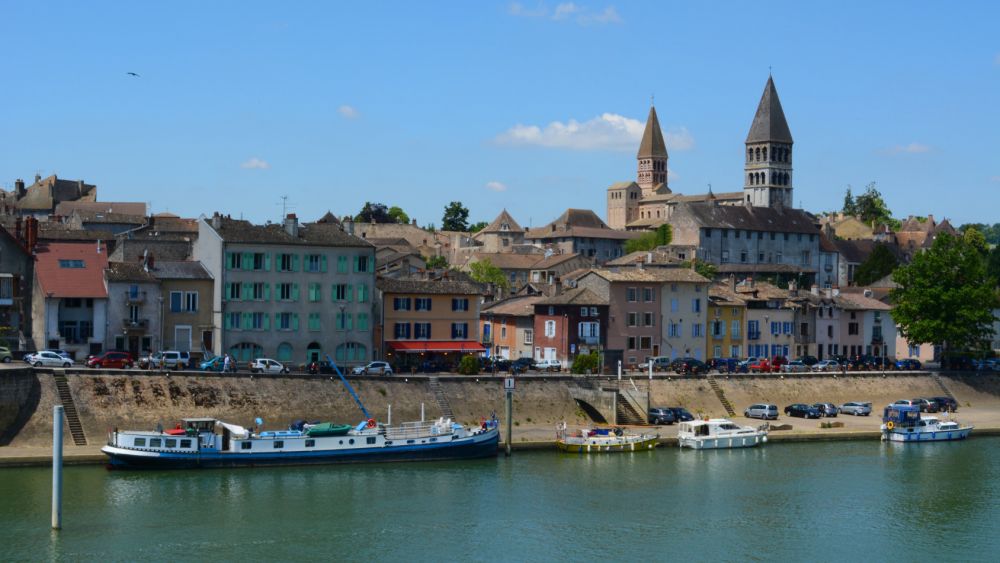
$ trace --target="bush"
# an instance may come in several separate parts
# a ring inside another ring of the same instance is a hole
[[[577,356],[574,360],[570,371],[575,374],[584,374],[589,372],[592,373],[597,373],[599,370],[599,358],[597,353],[593,352],[589,354],[582,354]]]
[[[479,372],[479,359],[472,355],[466,355],[461,359],[458,370],[460,374],[467,375],[477,375]]]

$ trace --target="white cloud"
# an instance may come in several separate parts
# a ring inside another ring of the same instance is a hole
[[[999,53],[995,56],[994,63],[996,65],[1000,65],[1000,53]]]
[[[994,176],[993,176],[989,179],[993,182],[1000,182],[1000,175],[996,175]]]
[[[361,116],[357,109],[349,105],[341,105],[337,110],[340,115],[345,118],[350,119],[355,119]]]
[[[485,187],[489,190],[496,192],[503,192],[507,190],[507,186],[499,181],[491,181],[486,183]]]
[[[253,157],[246,161],[241,164],[241,168],[248,169],[255,169],[262,170],[270,168],[270,164],[263,160],[256,157]]]
[[[906,154],[917,154],[930,152],[931,147],[928,145],[916,142],[912,142],[907,145],[896,145],[883,150],[882,152],[889,155]]]
[[[511,16],[544,19],[562,22],[574,22],[580,25],[605,24],[613,24],[622,23],[622,18],[612,5],[599,10],[594,10],[588,7],[579,5],[573,2],[561,2],[551,9],[544,3],[540,2],[533,8],[529,8],[519,2],[514,2],[509,5],[508,12]]]
[[[646,124],[638,120],[611,113],[606,113],[583,122],[571,119],[565,123],[556,121],[544,126],[518,124],[494,138],[498,144],[518,146],[537,146],[578,150],[618,150],[622,151],[635,150],[639,144]],[[679,127],[668,131],[664,137],[669,150],[686,150],[694,147],[694,138],[685,127]]]

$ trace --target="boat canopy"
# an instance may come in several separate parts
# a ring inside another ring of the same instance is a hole
[[[231,433],[232,437],[236,439],[245,439],[249,437],[249,433],[246,429],[241,426],[229,423],[227,423],[220,421],[215,422],[222,426]]]
[[[883,414],[883,422],[887,423],[892,422],[897,425],[909,427],[914,425],[921,419],[919,407],[908,405],[898,405],[894,404],[885,407]]]

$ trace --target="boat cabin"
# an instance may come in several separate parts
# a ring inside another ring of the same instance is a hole
[[[711,419],[709,420],[698,420],[686,422],[682,422],[679,426],[678,432],[687,434],[696,437],[706,437],[715,435],[720,431],[736,431],[744,428],[726,419]]]
[[[912,428],[917,426],[920,421],[920,411],[917,406],[903,405],[890,405],[884,408],[882,420],[885,425],[892,421],[894,428]]]

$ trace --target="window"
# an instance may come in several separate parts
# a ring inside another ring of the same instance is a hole
[[[720,259],[722,263],[728,263],[729,261],[729,251],[727,250],[722,250],[721,253],[721,259]]]
[[[320,313],[312,312],[314,313],[309,313],[308,322],[308,327],[309,331],[321,331],[321,317]]]
[[[366,444],[375,444],[376,442],[376,437],[367,437],[366,440]]]
[[[292,283],[281,283],[277,285],[277,298],[280,300],[287,301],[291,300],[292,292]]]
[[[627,290],[627,302],[637,302],[637,289],[633,287],[629,287]]]
[[[627,327],[633,327],[637,326],[638,322],[638,313],[634,312],[628,312],[627,315]]]
[[[692,337],[702,337],[703,333],[702,324],[700,323],[693,323],[692,326]]]
[[[242,299],[241,283],[237,282],[233,283],[227,283],[225,293],[227,300],[232,301],[237,301]]]
[[[848,325],[848,334],[851,335],[855,335],[859,334],[859,324],[856,322],[850,322]]]
[[[770,331],[772,335],[779,335],[780,331],[781,323],[776,321],[772,321],[771,323],[770,321]]]
[[[578,336],[583,339],[592,338],[599,338],[600,332],[600,325],[596,322],[581,322],[578,326]]]
[[[341,331],[348,330],[352,330],[352,314],[341,311],[335,314],[336,324],[336,330]]]
[[[241,449],[242,450],[251,450],[252,446],[252,442],[248,441],[244,441],[240,443]]]
[[[730,324],[730,330],[731,338],[736,339],[740,337],[740,332],[741,324],[739,320],[732,320]]]
[[[414,298],[414,311],[432,311],[432,298]]]
[[[544,335],[547,337],[554,337],[556,333],[556,322],[553,320],[546,320],[544,326]]]
[[[333,301],[348,301],[350,297],[350,286],[347,284],[335,284],[333,287]],[[395,310],[410,310],[410,298],[394,298],[394,306]],[[398,303],[402,303],[405,300],[405,308],[402,308]]]
[[[831,325],[827,327],[828,338],[831,338],[831,340],[834,336],[834,329],[832,325]]]
[[[645,302],[655,302],[655,294],[652,288],[643,288],[643,297]]]
[[[700,298],[697,298],[692,300],[692,312],[697,313],[701,312],[701,302]]]
[[[523,334],[523,343],[527,345],[533,344],[533,329],[524,329]]]
[[[291,313],[285,312],[276,314],[276,322],[278,330],[289,331],[293,331],[298,330],[298,313]]]
[[[680,327],[679,323],[671,322],[668,327],[668,338],[676,338],[680,336]]]
[[[410,323],[394,323],[394,337],[398,339],[409,339],[411,334],[410,329]]]
[[[469,298],[452,298],[452,311],[469,311]]]
[[[278,265],[277,270],[281,272],[290,272],[298,270],[298,255],[286,253],[282,253],[277,255]]]
[[[731,348],[730,353],[730,357],[737,358],[738,358],[742,357],[740,351],[741,353],[741,346],[739,345],[732,345]]]
[[[588,316],[589,309],[587,308],[589,307],[581,307],[580,317],[584,317]]]
[[[713,337],[717,338],[721,338],[725,336],[726,325],[725,321],[715,320],[711,323],[711,333]]]
[[[154,448],[158,448],[162,446],[162,439],[158,438],[150,438],[149,443],[149,447]]]
[[[721,356],[721,346],[717,345],[713,347],[713,357],[716,358],[720,358]]]
[[[225,328],[227,329],[240,330],[241,326],[241,312],[231,312],[226,315],[225,320]]]
[[[645,312],[643,315],[643,325],[647,327],[655,326],[655,318],[653,312]]]
[[[800,323],[800,335],[803,337],[808,337],[809,333],[808,327],[808,323],[802,322],[804,323]]]
[[[305,257],[306,272],[326,272],[326,255],[310,254]]]
[[[652,338],[648,336],[641,336],[639,339],[639,349],[652,349]]]
[[[273,448],[275,449],[279,449],[283,448],[284,444],[284,440],[277,440],[273,442]]]
[[[268,259],[267,261],[268,256],[264,253],[253,253],[251,260],[252,269],[259,271],[269,269]]]
[[[196,292],[185,292],[184,295],[183,312],[197,312],[199,303],[199,293],[195,291]]]
[[[170,312],[180,312],[182,308],[183,298],[183,292],[179,291],[171,291],[169,294]]]
[[[413,323],[414,331],[414,339],[431,339],[431,323]]]
[[[357,285],[357,303],[364,303],[368,301],[368,287],[366,283],[361,283]]]
[[[245,328],[249,328],[253,330],[263,330],[268,327],[265,326],[267,317],[264,313],[258,312],[253,313],[249,313],[249,322],[244,324]]]
[[[679,300],[676,298],[672,298],[671,301],[670,308],[671,312],[678,312],[679,308]]]
[[[306,441],[305,439],[304,447],[309,448],[315,447],[315,440],[313,439],[307,439]]]
[[[354,263],[354,273],[367,273],[369,270],[369,256],[355,256]]]
[[[59,268],[76,269],[81,269],[85,267],[84,260],[79,260],[59,259]]]
[[[452,335],[452,339],[464,339],[468,338],[468,323],[452,323],[451,328]]]
[[[746,250],[742,250],[741,253],[741,262],[744,263],[748,262],[748,253]]]
[[[590,316],[597,317],[598,315],[598,311],[597,307],[591,307],[590,310]]]
[[[635,350],[636,348],[636,337],[632,336],[630,336],[627,340],[627,346],[629,350]]]
[[[232,252],[226,253],[227,269],[233,270],[237,270],[242,269],[242,253]]]
[[[134,440],[134,444],[132,445],[139,447],[145,447],[146,445],[146,439],[144,438],[135,438]]]
[[[748,327],[747,334],[747,338],[753,340],[760,339],[760,333],[759,320],[750,320],[746,322]]]

